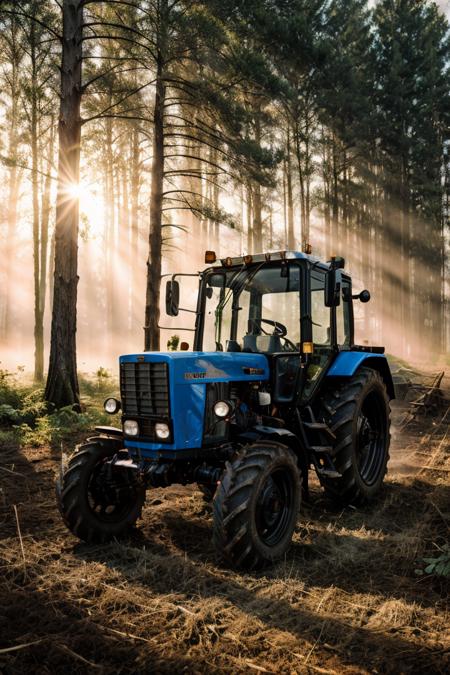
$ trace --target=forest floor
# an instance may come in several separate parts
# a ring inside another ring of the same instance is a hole
[[[381,497],[369,507],[336,509],[326,501],[318,484],[313,482],[310,503],[303,505],[292,547],[283,561],[262,573],[238,574],[216,565],[211,542],[211,511],[195,489],[179,487],[149,492],[142,520],[132,539],[99,547],[81,543],[65,529],[54,502],[54,479],[59,466],[60,448],[3,446],[0,451],[0,671],[6,675],[21,673],[330,673],[442,673],[450,671],[450,643],[447,582],[429,574],[418,576],[416,569],[426,566],[420,559],[437,556],[448,538],[450,511],[450,463],[448,417],[418,422],[401,434],[395,427],[388,475]],[[402,411],[394,409],[395,422]]]

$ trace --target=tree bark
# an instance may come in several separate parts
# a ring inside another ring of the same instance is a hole
[[[295,250],[294,219],[293,195],[292,178],[291,147],[290,136],[290,132],[288,127],[287,138],[287,147],[286,170],[286,185],[287,193],[286,191],[287,203],[287,248],[290,250]]]
[[[30,50],[31,72],[31,135],[31,159],[32,169],[31,173],[32,183],[32,205],[33,255],[34,299],[34,323],[35,359],[34,382],[42,382],[44,373],[43,334],[43,317],[40,310],[40,216],[39,203],[38,142],[38,122],[37,77],[35,21],[31,21],[30,30]]]
[[[300,193],[301,224],[301,236],[302,246],[309,242],[304,238],[309,234],[305,231],[306,225],[306,200],[305,179],[301,145],[300,136],[300,132],[298,128],[298,122],[295,131],[295,145],[297,162],[299,179]]]
[[[41,233],[40,256],[40,272],[39,295],[39,305],[42,322],[44,317],[46,301],[47,281],[48,253],[49,225],[50,220],[51,180],[51,173],[53,164],[53,160],[55,137],[55,131],[54,118],[52,114],[51,119],[50,134],[48,142],[48,156],[46,172],[43,188],[41,208]]]
[[[78,276],[77,267],[79,212],[79,203],[70,190],[71,186],[79,184],[80,141],[81,137],[81,119],[80,114],[81,92],[83,13],[83,0],[63,0],[62,8],[63,22],[59,132],[58,179],[56,210],[54,292],[51,331],[51,341],[49,369],[45,393],[46,400],[52,403],[58,408],[69,405],[80,407],[79,391],[76,362],[76,321]]]
[[[247,231],[247,254],[253,253],[253,246],[252,207],[252,188],[250,180],[247,183],[247,200],[246,209]]]
[[[130,308],[131,314],[131,331],[133,332],[138,319],[136,306],[137,288],[138,284],[137,277],[139,254],[139,197],[141,179],[140,174],[140,155],[139,132],[138,122],[134,122],[132,130],[131,147],[131,195],[130,199],[131,213],[130,239],[131,249],[131,304]]]
[[[12,262],[15,255],[15,241],[17,225],[17,210],[19,195],[21,176],[16,164],[19,145],[19,107],[20,103],[19,90],[19,72],[23,54],[19,42],[19,22],[13,17],[11,28],[11,43],[10,60],[11,64],[10,85],[10,96],[11,100],[10,123],[8,133],[8,144],[7,155],[11,163],[8,178],[6,245],[3,250],[5,279],[4,294],[4,305],[0,325],[0,339],[6,343],[10,336],[11,320],[12,316],[11,299]]]
[[[151,350],[156,351],[160,350],[160,331],[159,326],[160,304],[161,268],[162,242],[162,210],[165,155],[164,146],[164,108],[166,91],[163,76],[163,62],[162,55],[158,53],[156,80],[156,87],[154,109],[154,126],[152,177],[150,213],[149,254],[147,265],[146,303],[145,308],[144,343],[145,352]]]
[[[261,186],[257,181],[253,187],[253,201],[252,205],[253,209],[253,253],[259,253],[263,252],[262,213]]]

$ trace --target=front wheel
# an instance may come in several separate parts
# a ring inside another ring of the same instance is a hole
[[[390,429],[390,408],[385,384],[379,372],[362,366],[350,380],[345,382],[338,388],[326,393],[322,401],[323,411],[323,419],[335,434],[336,439],[332,453],[334,464],[341,476],[336,478],[321,476],[320,480],[328,496],[340,503],[360,504],[369,501],[379,492],[384,478],[389,457]]]
[[[215,494],[213,506],[214,507],[213,540],[217,555],[226,563],[237,569],[253,569],[274,561],[282,556],[290,545],[300,506],[301,494],[301,485],[300,474],[296,457],[290,449],[278,443],[266,442],[259,442],[245,447],[227,467]]]
[[[109,461],[120,448],[116,441],[99,437],[80,445],[70,459],[67,467],[62,472],[56,486],[57,503],[64,521],[70,531],[83,541],[101,543],[122,535],[133,525],[139,517],[145,500],[145,488],[137,482],[135,472],[130,469],[114,467]]]

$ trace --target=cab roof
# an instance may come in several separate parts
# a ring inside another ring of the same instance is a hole
[[[237,265],[284,260],[306,260],[314,264],[320,263],[322,265],[328,267],[328,263],[321,261],[318,257],[301,252],[288,250],[290,251],[273,251],[262,253],[258,253],[250,255],[244,255],[233,257],[228,257],[217,260],[216,264],[217,266],[230,267]]]

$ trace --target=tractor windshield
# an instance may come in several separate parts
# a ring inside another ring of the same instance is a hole
[[[300,341],[300,267],[296,264],[279,263],[278,265],[263,263],[250,267],[244,266],[227,270],[214,270],[207,275],[204,288],[205,300],[203,351],[237,351],[271,353],[286,351],[299,351]]]

